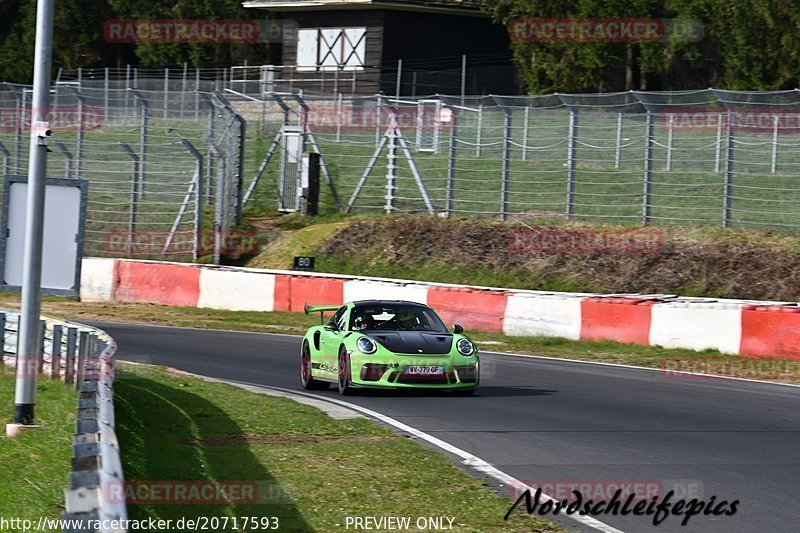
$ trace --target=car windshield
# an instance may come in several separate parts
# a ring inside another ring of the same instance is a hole
[[[351,312],[350,329],[354,331],[423,331],[441,333],[448,333],[447,329],[439,317],[429,307],[399,304],[365,304],[355,306]]]

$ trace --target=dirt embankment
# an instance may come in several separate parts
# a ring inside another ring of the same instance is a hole
[[[399,217],[355,221],[323,243],[317,251],[319,270],[343,272],[354,274],[398,277],[425,280],[534,289],[601,292],[665,293],[698,296],[800,301],[800,238],[773,236],[768,233],[677,228],[649,231],[647,246],[630,248],[608,239],[608,233],[588,226],[564,225],[526,227],[507,223],[440,219],[425,217]],[[522,247],[512,245],[522,235]],[[603,243],[612,243],[604,249]]]

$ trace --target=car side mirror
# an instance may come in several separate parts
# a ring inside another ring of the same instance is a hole
[[[324,327],[324,329],[334,332],[338,332],[339,331],[338,327],[334,324],[325,324]]]
[[[464,330],[462,326],[458,324],[454,324],[452,330],[454,334],[459,334],[463,333]]]

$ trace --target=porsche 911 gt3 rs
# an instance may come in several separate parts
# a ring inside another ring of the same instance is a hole
[[[302,341],[300,363],[301,385],[306,389],[327,389],[332,383],[336,384],[340,393],[347,396],[359,388],[393,388],[446,389],[460,395],[473,394],[479,387],[479,360],[477,348],[457,323],[450,332],[433,309],[420,303],[405,301],[364,300],[347,303],[341,306],[305,305],[305,313],[335,311],[330,319],[321,325],[309,328]]]

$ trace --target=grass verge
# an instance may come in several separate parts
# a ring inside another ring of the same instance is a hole
[[[174,480],[159,483],[178,484],[202,480],[256,483],[259,503],[240,503],[230,500],[207,505],[161,504],[149,501],[128,506],[131,519],[170,519],[210,517],[278,517],[281,531],[343,530],[346,516],[408,516],[412,518],[432,516],[454,517],[453,529],[460,531],[565,531],[547,522],[518,513],[503,521],[510,502],[494,493],[486,484],[453,465],[449,459],[362,418],[334,420],[317,409],[283,398],[251,393],[235,387],[170,373],[157,367],[123,364],[118,367],[115,398],[118,436],[123,453],[123,467],[128,481],[140,484],[146,480]]]
[[[0,513],[6,519],[17,518],[36,522],[41,517],[57,519],[65,507],[63,489],[68,486],[77,408],[77,394],[62,382],[44,378],[38,380],[36,390],[37,399],[36,418],[37,429],[25,431],[13,438],[6,438],[4,430],[0,437]],[[15,381],[13,370],[0,365],[0,421],[13,422]]]

